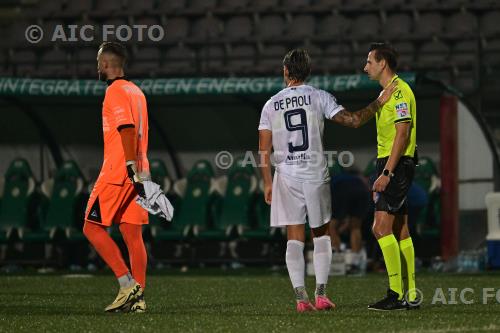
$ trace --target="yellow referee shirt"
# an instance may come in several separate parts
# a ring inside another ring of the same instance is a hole
[[[391,79],[391,83],[397,80],[398,84],[390,99],[382,108],[378,110],[376,116],[377,138],[378,152],[377,157],[380,158],[388,157],[391,152],[396,132],[395,124],[402,122],[411,122],[411,126],[408,145],[404,151],[403,156],[413,157],[415,152],[416,144],[416,103],[414,95],[411,89],[407,83],[396,75]]]

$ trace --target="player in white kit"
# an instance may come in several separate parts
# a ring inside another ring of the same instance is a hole
[[[331,218],[331,198],[328,168],[323,149],[324,118],[346,126],[357,128],[373,117],[378,109],[390,98],[394,86],[387,87],[379,97],[365,108],[355,112],[348,111],[336,102],[335,98],[327,92],[304,84],[310,73],[311,61],[307,51],[296,48],[285,55],[283,62],[284,79],[287,87],[275,95],[264,105],[259,125],[259,152],[261,156],[261,170],[264,183],[265,201],[271,205],[271,227],[286,227],[287,235],[286,264],[295,294],[298,312],[333,309],[336,305],[326,296],[326,288],[332,255],[331,242],[329,232],[329,222]],[[305,289],[304,274],[305,265],[303,252],[305,239],[305,226],[306,216],[312,231],[314,247],[313,261],[316,278],[315,305],[311,304]],[[275,169],[274,178],[272,178],[270,158],[273,151]]]

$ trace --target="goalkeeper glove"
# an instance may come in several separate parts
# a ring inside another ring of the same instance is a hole
[[[138,195],[144,198],[146,197],[143,183],[137,171],[137,169],[136,162],[132,160],[126,162],[127,171],[129,179],[131,180],[136,191]]]

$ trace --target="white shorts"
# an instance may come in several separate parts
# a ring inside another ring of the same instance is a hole
[[[300,182],[279,174],[276,172],[274,176],[272,192],[271,211],[271,227],[282,227],[288,225],[292,225],[305,224],[307,216],[310,228],[315,228],[319,227],[330,221],[332,211],[330,186],[329,182],[321,184]]]

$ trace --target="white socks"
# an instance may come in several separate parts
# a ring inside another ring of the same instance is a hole
[[[307,299],[307,296],[305,292],[305,280],[304,276],[305,272],[305,264],[303,251],[304,249],[304,243],[297,240],[290,240],[287,242],[286,259],[286,263],[292,285],[296,294],[297,300]],[[316,278],[316,296],[326,296],[326,285],[328,280],[332,257],[332,249],[330,236],[324,236],[313,238],[314,246],[313,262]]]
[[[130,272],[129,272],[124,275],[117,278],[120,285],[120,288],[128,288],[134,285],[135,283],[135,281]]]
[[[326,236],[317,237],[313,238],[314,246],[314,250],[313,259],[314,267],[316,278],[316,285],[320,285],[327,284],[331,264],[332,256],[332,252],[331,241],[330,236],[324,235]]]
[[[304,287],[305,285],[304,277],[305,273],[305,264],[303,251],[304,249],[304,243],[300,241],[296,240],[290,240],[287,242],[286,259],[286,264],[289,274],[292,285],[294,289],[300,287]]]

